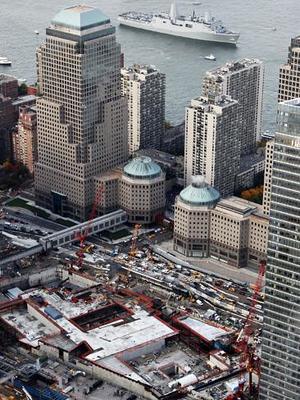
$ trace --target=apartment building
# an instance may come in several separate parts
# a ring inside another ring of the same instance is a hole
[[[264,79],[264,70],[263,63],[256,59],[249,59],[245,58],[234,62],[229,62],[222,66],[207,72],[203,80],[202,91],[202,96],[221,95],[227,95],[238,102],[239,122],[239,139],[241,142],[241,155],[250,154],[254,152],[256,148],[256,143],[260,138],[262,122],[263,95]]]
[[[290,43],[287,63],[280,68],[279,81],[278,101],[280,102],[293,99],[300,97],[300,35],[291,39],[291,43]]]
[[[36,107],[34,106],[32,107],[26,106],[20,108],[19,113],[19,117],[17,131],[12,135],[13,141],[13,145],[14,159],[23,163],[27,167],[31,174],[34,172],[34,164],[37,160],[37,124]]]
[[[127,68],[122,68],[121,72],[122,76],[122,90],[128,101],[128,129],[129,153],[131,154],[140,149],[152,148],[160,150],[162,144],[165,126],[165,74],[161,73],[155,66],[149,65],[141,65],[136,64]]]
[[[204,175],[209,185],[217,189],[220,193],[222,198],[234,194],[235,178],[240,168],[240,141],[238,140],[239,130],[239,125],[238,102],[227,96],[223,95],[218,97],[202,97],[192,100],[190,106],[186,108],[185,125],[185,160],[184,171],[185,185],[190,185],[192,180],[192,176],[199,175]]]

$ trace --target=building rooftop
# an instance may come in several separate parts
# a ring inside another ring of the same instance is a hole
[[[140,179],[152,179],[157,177],[160,176],[161,172],[162,172],[161,168],[157,163],[153,162],[151,158],[149,157],[141,156],[143,157],[139,157],[135,158],[126,165],[123,170],[125,175],[126,175],[133,178]]]
[[[110,19],[98,9],[90,6],[84,5],[77,5],[65,9],[61,11],[52,19],[51,24],[55,26],[60,26],[81,31],[105,24],[110,23]]]
[[[153,161],[159,163],[157,164],[163,165],[170,168],[171,167],[175,166],[177,161],[175,156],[171,154],[155,149],[142,149],[135,152],[135,154],[139,157],[148,157],[152,159]]]
[[[35,102],[37,97],[34,95],[27,95],[20,97],[14,101],[12,103],[13,106],[19,106],[23,104],[26,104],[31,102]]]
[[[185,203],[195,206],[212,206],[216,204],[220,198],[219,192],[215,189],[207,184],[204,177],[200,176],[195,176],[197,177],[193,177],[193,183],[181,191],[179,196],[181,200]]]
[[[13,82],[17,81],[17,78],[16,77],[4,74],[0,74],[0,85],[3,82]]]
[[[230,215],[239,217],[243,218],[253,214],[264,217],[262,210],[262,205],[254,203],[249,201],[235,196],[232,196],[225,199],[220,200],[216,207],[216,210],[220,209],[224,214],[224,212]]]
[[[254,65],[261,65],[262,63],[260,60],[256,59],[251,59],[245,58],[240,60],[229,62],[224,65],[211,70],[206,72],[206,77],[219,77],[223,76],[237,72]]]
[[[123,76],[127,75],[131,77],[131,79],[134,79],[138,80],[141,75],[147,75],[155,73],[155,74],[159,73],[159,70],[153,65],[147,65],[135,64],[133,65],[128,67],[124,67],[121,71]]]
[[[205,111],[208,112],[214,112],[214,106],[225,107],[230,106],[233,104],[237,104],[237,101],[226,95],[222,95],[218,96],[215,96],[211,99],[205,96],[197,97],[199,98],[192,99],[191,103],[191,107],[197,108],[200,107],[205,107]]]
[[[224,336],[226,336],[231,333],[233,332],[229,331],[226,331],[224,328],[212,325],[195,318],[187,316],[184,317],[179,319],[180,323],[191,329],[194,332],[199,335],[206,340],[210,342],[215,341],[219,339]]]

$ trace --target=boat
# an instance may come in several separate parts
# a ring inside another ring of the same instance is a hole
[[[33,32],[37,35],[39,35],[39,31],[37,30],[36,30]]]
[[[209,55],[204,57],[206,60],[215,61],[216,59],[216,57],[212,54]]]
[[[120,25],[170,35],[191,39],[231,44],[236,45],[238,41],[240,34],[227,29],[221,21],[207,13],[203,16],[199,16],[193,11],[192,15],[188,17],[181,15],[178,11],[175,3],[173,3],[169,13],[148,14],[134,11],[130,11],[119,15],[118,18]]]
[[[0,65],[9,66],[13,63],[10,61],[10,59],[9,61],[7,57],[0,57]]]

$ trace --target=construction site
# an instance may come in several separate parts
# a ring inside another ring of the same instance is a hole
[[[126,214],[121,210],[97,218],[97,209],[103,193],[100,187],[88,222],[37,237],[34,245],[22,246],[22,238],[7,234],[14,246],[13,256],[2,262],[4,272],[0,280],[0,332],[2,345],[0,349],[0,380],[2,397],[12,399],[103,399],[109,398],[167,400],[182,398],[208,400],[256,399],[259,384],[260,362],[260,335],[261,331],[265,264],[262,260],[254,282],[250,285],[203,272],[187,262],[161,250],[157,244],[159,237],[163,240],[172,234],[172,223],[161,223],[147,229],[140,225],[126,226]],[[103,231],[118,232],[118,229],[129,232],[126,237],[110,243],[101,236]],[[17,275],[7,275],[17,265]],[[16,225],[22,216],[14,216]]]

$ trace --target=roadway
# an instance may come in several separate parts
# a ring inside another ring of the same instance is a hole
[[[55,231],[59,231],[65,228],[65,226],[57,223],[50,220],[44,219],[35,215],[32,215],[28,213],[25,213],[13,210],[13,209],[8,207],[4,207],[4,209],[8,214],[9,217],[12,217],[18,220],[29,223],[36,226],[43,228],[47,230]]]

